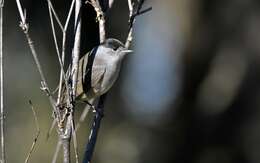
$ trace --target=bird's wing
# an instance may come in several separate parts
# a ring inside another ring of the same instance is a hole
[[[95,89],[94,90],[98,92],[100,89],[102,82],[102,80],[104,76],[106,69],[106,61],[102,58],[97,58],[99,57],[95,58],[94,63],[92,68],[91,81],[91,87]]]

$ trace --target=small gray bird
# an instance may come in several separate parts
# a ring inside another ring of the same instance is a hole
[[[76,96],[76,99],[83,100],[91,104],[92,104],[95,99],[100,96],[104,94],[111,88],[118,77],[121,67],[122,61],[126,55],[132,51],[125,48],[123,44],[117,39],[109,38],[102,43],[98,46],[94,48],[88,53],[83,56],[79,61],[79,66]]]

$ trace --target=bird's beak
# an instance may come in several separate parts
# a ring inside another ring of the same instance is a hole
[[[121,51],[124,53],[132,53],[134,51],[132,50],[125,49]]]

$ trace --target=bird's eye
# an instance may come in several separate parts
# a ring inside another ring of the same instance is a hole
[[[115,46],[111,49],[113,49],[115,51],[119,48]]]

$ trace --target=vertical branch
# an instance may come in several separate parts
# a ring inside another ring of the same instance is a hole
[[[63,32],[62,45],[62,57],[61,55],[62,59],[62,63],[64,64],[65,57],[65,53],[66,47],[65,48],[66,42],[66,35],[68,24],[72,14],[73,9],[75,4],[75,0],[73,0],[71,4],[69,12],[67,17],[66,22],[64,26]],[[59,104],[61,96],[62,91],[62,87],[63,75],[63,73],[65,77],[66,74],[62,71],[60,71],[60,79],[59,84],[58,99],[57,103]],[[67,85],[66,88],[68,97],[69,97],[69,93],[68,95],[69,89],[68,91],[69,86]],[[65,80],[65,84],[67,84],[67,83]]]
[[[0,108],[1,130],[1,162],[4,163],[6,162],[5,153],[5,134],[4,125],[5,127],[4,120],[4,108],[3,95],[4,97],[3,88],[3,79],[4,81],[3,74],[3,14],[4,0],[1,0],[0,5],[0,81],[0,97]]]
[[[70,137],[66,137],[62,138],[63,152],[63,163],[70,163],[71,162],[70,151],[70,138],[72,137],[68,136]]]
[[[88,139],[88,143],[85,150],[84,156],[83,163],[90,163],[90,162],[92,158],[95,147],[95,146],[97,139],[98,133],[101,123],[101,121],[104,115],[104,103],[106,98],[106,94],[105,94],[101,96],[98,103],[97,109],[96,109],[97,111],[94,117],[94,119],[92,125],[90,134]]]
[[[68,94],[68,87],[69,89],[67,78],[65,75],[64,65],[65,49],[66,32],[67,26],[67,21],[65,27],[63,27],[59,19],[57,14],[56,13],[55,9],[54,9],[50,0],[46,0],[48,1],[48,6],[49,14],[51,25],[52,33],[54,40],[54,42],[58,59],[60,66],[61,70],[60,71],[60,77],[58,91],[57,105],[59,105],[61,100],[62,88],[63,78],[65,82],[66,93]],[[60,54],[60,49],[58,45],[55,28],[54,26],[53,15],[53,13],[63,33],[62,53],[62,58]],[[68,17],[69,19],[72,12],[72,8],[74,5],[75,0],[73,0],[71,4],[71,5]]]
[[[80,12],[81,8],[81,0],[76,0],[75,9],[75,27],[74,25],[75,33],[75,37],[73,49],[72,56],[72,67],[71,71],[72,77],[72,97],[73,101],[75,98],[77,85],[77,81],[78,65],[80,52],[80,48],[81,30],[81,16]]]
[[[64,97],[66,97],[67,107],[64,113],[60,113],[63,117],[61,121],[60,121],[58,125],[59,129],[59,140],[57,147],[56,152],[53,159],[53,162],[57,162],[56,161],[60,147],[63,146],[63,162],[68,163],[71,161],[70,150],[71,149],[70,144],[72,133],[73,132],[73,141],[75,148],[76,162],[78,162],[78,158],[76,140],[76,134],[74,133],[73,120],[73,115],[74,105],[73,103],[75,96],[76,85],[73,84],[69,86],[68,84],[67,77],[63,68],[65,56],[65,51],[67,28],[73,11],[75,5],[75,20],[76,20],[75,25],[75,46],[72,52],[72,57],[73,61],[72,62],[74,66],[71,66],[73,70],[70,74],[72,74],[72,80],[75,74],[77,74],[78,59],[80,46],[80,35],[79,31],[81,30],[81,22],[79,13],[80,9],[79,5],[80,3],[75,4],[75,0],[71,0],[71,5],[68,13],[64,27],[62,25],[50,0],[46,0],[48,1],[49,12],[51,24],[56,50],[61,67],[59,84],[59,88],[57,101],[57,105],[60,106],[61,99],[63,91],[63,79],[64,79],[66,94],[69,95]],[[63,33],[62,42],[61,57],[60,55],[60,51],[58,47],[55,31],[53,19],[52,14],[54,15]],[[79,51],[75,53],[75,49]],[[70,86],[74,87],[72,90]],[[66,101],[61,101],[64,102]]]
[[[129,29],[127,39],[125,45],[126,48],[128,49],[129,48],[133,38],[132,33],[133,33],[133,29],[132,26],[133,26],[130,21],[133,15],[133,5],[134,5],[132,1],[133,0],[128,0],[129,14]]]
[[[71,158],[70,157],[70,142],[72,134],[72,130],[74,132],[73,128],[74,115],[73,110],[74,112],[74,103],[76,95],[77,83],[78,64],[79,60],[80,50],[81,28],[81,4],[81,0],[76,0],[75,3],[75,22],[74,26],[75,34],[74,44],[72,54],[72,64],[71,68],[72,80],[72,86],[71,95],[72,103],[70,106],[69,113],[66,119],[65,133],[62,135],[63,153],[64,163],[70,163]],[[73,132],[73,136],[75,136],[75,135]]]
[[[60,148],[62,144],[62,142],[59,138],[58,140],[54,154],[52,161],[52,163],[56,163],[60,149]]]
[[[99,130],[102,118],[103,118],[104,110],[104,104],[106,96],[106,93],[99,98],[97,109],[96,109],[97,111],[94,117],[94,119],[92,123],[91,131],[89,136],[88,141],[84,155],[83,163],[90,163],[90,162],[92,158],[96,143]],[[91,2],[90,4],[93,6],[96,12],[98,23],[99,21],[99,33],[100,43],[104,42],[106,38],[105,17],[104,11],[102,9],[100,5],[99,0],[90,0]],[[111,2],[111,7],[112,5],[112,0]]]
[[[71,71],[72,77],[72,99],[74,104],[76,94],[77,86],[78,67],[80,54],[81,38],[81,11],[82,1],[80,0],[76,0],[75,7],[75,22],[74,27],[75,33],[75,37],[72,55],[72,67]],[[69,127],[70,129],[70,133],[72,133],[73,139],[75,141],[73,141],[76,159],[76,162],[78,163],[78,158],[77,143],[75,130],[74,125],[74,107],[72,110],[68,118]],[[73,103],[73,107],[75,106],[74,105]]]
[[[72,135],[74,147],[75,156],[76,162],[77,163],[79,162],[78,151],[77,142],[76,131],[74,121],[71,120],[72,128]]]
[[[61,72],[65,71],[64,70],[63,66],[63,62],[61,60],[60,56],[60,52],[57,40],[55,29],[53,20],[51,7],[51,3],[52,2],[48,1],[48,7],[49,15],[51,23],[52,34],[54,39],[55,49],[56,47],[56,53],[57,53],[61,68]],[[57,100],[57,104],[61,103],[60,102],[61,96],[61,84],[59,84],[59,91]],[[62,83],[63,76],[60,76],[60,80],[62,80],[58,83]],[[63,30],[63,28],[61,25],[61,29]],[[61,74],[63,74],[62,72]]]
[[[105,16],[104,12],[103,12],[99,2],[99,0],[91,0],[91,4],[94,8],[96,12],[98,23],[99,21],[99,31],[100,43],[104,42],[106,38],[106,33],[105,24],[106,20],[105,22]]]

